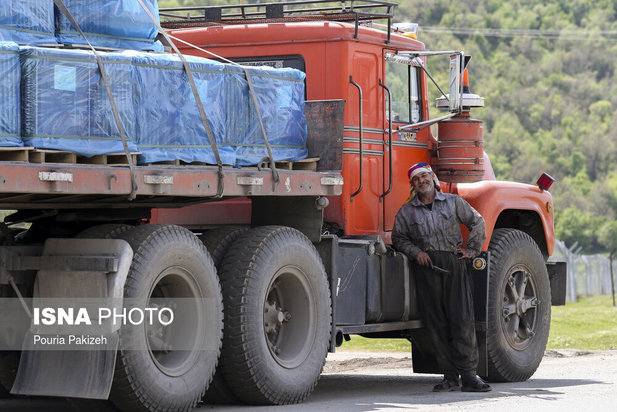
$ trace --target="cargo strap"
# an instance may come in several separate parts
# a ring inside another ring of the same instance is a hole
[[[270,164],[273,171],[274,182],[277,183],[280,181],[278,173],[267,137],[263,124],[261,115],[257,101],[255,92],[250,74],[245,67],[245,74],[252,98],[254,102],[265,143],[268,151],[269,157],[265,157],[258,163],[258,168],[266,161]],[[194,48],[206,54],[208,54],[218,59],[234,65],[240,66],[239,64],[214,53],[187,42],[174,36],[167,34],[167,36],[179,42]]]
[[[119,131],[123,146],[127,159],[130,171],[131,181],[131,191],[128,198],[131,201],[135,199],[138,188],[136,176],[135,166],[132,159],[128,145],[126,136],[112,92],[106,72],[105,73],[103,62],[99,54],[90,43],[78,24],[68,9],[67,9],[62,0],[54,0],[54,3],[59,10],[63,13],[70,22],[82,36],[94,54],[96,58],[99,69],[101,73],[101,78],[105,86],[112,110],[116,125]]]
[[[173,41],[169,38],[168,34],[164,31],[157,20],[146,6],[142,0],[137,0],[143,9],[147,14],[158,29],[160,33],[164,36],[167,42],[171,45],[175,52],[181,60],[194,96],[202,121],[216,160],[218,168],[218,186],[217,193],[213,198],[220,198],[223,196],[224,188],[224,177],[223,166],[216,143],[214,136],[209,124],[208,119],[197,89],[192,72],[186,60]]]
[[[194,94],[200,110],[200,115],[202,112],[202,119],[206,118],[201,102],[198,98],[197,90],[192,79],[192,75],[188,66],[183,56],[175,44],[171,39],[173,39],[188,45],[222,60],[238,65],[238,64],[215,54],[172,36],[165,32],[164,30],[144,4],[142,0],[137,0],[150,17],[161,33],[179,56],[183,62]],[[251,77],[247,68],[244,69],[245,74],[253,102],[256,110],[262,133],[268,153],[269,161],[272,170],[274,183],[278,183],[280,180],[272,152],[263,123]],[[212,137],[212,133],[207,124],[204,124],[214,150],[217,160],[220,166],[220,160],[218,156],[218,151]]]
[[[244,71],[252,98],[255,108],[265,143],[270,161],[270,165],[272,170],[273,178],[274,182],[277,183],[280,181],[279,175],[276,167],[270,144],[269,143],[265,129],[259,107],[251,76],[247,67],[244,67]]]

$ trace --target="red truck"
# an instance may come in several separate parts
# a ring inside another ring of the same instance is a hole
[[[420,315],[413,273],[409,269],[407,257],[392,248],[390,236],[396,212],[409,196],[408,166],[421,161],[429,162],[440,176],[442,190],[463,196],[486,220],[487,240],[472,266],[475,315],[480,358],[478,374],[490,381],[517,381],[529,379],[541,361],[549,334],[551,305],[565,305],[565,264],[546,262],[553,252],[554,234],[550,176],[543,175],[536,186],[496,180],[484,151],[482,122],[470,117],[471,108],[483,105],[483,99],[464,89],[462,79],[467,61],[463,52],[427,52],[422,42],[392,25],[395,3],[374,0],[331,3],[318,1],[162,9],[160,18],[182,53],[229,60],[240,64],[295,68],[305,72],[308,160],[240,168],[186,165],[117,166],[103,158],[103,164],[28,162],[28,150],[13,152],[0,163],[0,208],[15,210],[1,225],[3,241],[0,251],[0,297],[28,305],[28,299],[96,297],[147,303],[160,297],[173,307],[174,300],[195,299],[198,315],[188,328],[183,322],[111,330],[109,346],[97,351],[4,351],[0,356],[0,381],[11,393],[108,399],[122,410],[190,410],[198,401],[262,404],[297,404],[310,395],[318,380],[327,355],[355,334],[370,338],[397,338],[410,340],[415,373],[439,373]],[[446,111],[432,120],[429,116],[429,84],[434,82],[427,63],[442,56],[450,68],[450,85],[437,104]],[[192,346],[179,348],[176,337],[183,336]],[[382,28],[373,23],[375,19],[388,22]],[[135,350],[134,342],[142,343],[144,350]],[[132,197],[132,176],[137,185]]]

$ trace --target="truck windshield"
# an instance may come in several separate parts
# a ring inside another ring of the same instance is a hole
[[[390,61],[386,61],[386,84],[390,88],[392,95],[392,122],[415,123],[422,120],[420,105],[420,96],[419,83],[420,69],[417,67]],[[389,112],[388,103],[388,99],[386,99],[386,117]]]

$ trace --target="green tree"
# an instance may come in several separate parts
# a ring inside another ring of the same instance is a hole
[[[604,224],[601,228],[599,232],[599,240],[609,251],[610,268],[611,282],[612,296],[613,300],[613,306],[617,306],[616,304],[615,295],[614,276],[613,269],[613,259],[617,251],[617,221],[611,221]]]
[[[570,206],[558,213],[558,218],[555,228],[556,236],[567,244],[573,244],[577,241],[583,247],[583,251],[588,253],[597,250],[602,247],[598,240],[598,228],[603,224],[603,219],[593,216],[592,214],[583,212],[578,208]]]

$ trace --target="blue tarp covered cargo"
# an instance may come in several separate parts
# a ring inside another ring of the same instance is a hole
[[[90,42],[94,46],[126,49],[162,51],[162,44],[154,41],[158,33],[158,29],[137,0],[64,0],[64,4],[71,13]],[[59,42],[69,44],[85,44],[84,39],[60,11],[56,9],[56,29]],[[157,21],[159,17],[157,0],[143,0]]]
[[[21,47],[22,74],[22,136],[25,144],[37,148],[71,151],[86,156],[123,152],[123,147],[95,57],[90,51]],[[126,51],[121,53],[101,53],[131,151],[140,151],[139,164],[176,160],[214,164],[216,160],[180,59],[175,55]],[[238,166],[255,165],[268,155],[253,100],[250,94],[244,68],[186,55],[223,163]],[[306,157],[306,122],[304,114],[304,73],[293,69],[276,70],[264,67],[250,67],[250,72],[262,118],[275,161],[298,160]]]
[[[56,43],[54,21],[54,9],[53,0],[2,0],[0,3],[0,40],[5,41],[13,41],[20,44],[27,44]]]
[[[88,156],[123,152],[124,150],[95,57],[91,52],[80,50],[65,50],[22,47],[20,51],[22,71],[22,136],[25,144],[37,148],[69,151]],[[132,93],[132,74],[130,56],[123,53],[101,53],[103,59],[120,117],[129,141],[129,150],[137,151],[136,145],[130,140],[134,134],[134,115]]]
[[[134,91],[136,116],[136,139],[139,149],[142,153],[137,160],[141,163],[149,163],[162,161],[181,160],[185,162],[197,162],[217,164],[181,61],[178,56],[169,54],[134,53],[133,61],[135,73]],[[226,133],[225,108],[220,102],[224,92],[224,65],[210,60],[186,55],[201,99],[223,163],[232,165],[236,162],[234,149],[223,144]]]
[[[0,96],[3,96],[0,100],[0,146],[24,146],[20,135],[20,72],[19,47],[15,42],[0,42],[0,80]]]
[[[304,73],[294,69],[274,69],[266,67],[248,67],[251,76],[266,133],[275,161],[296,161],[307,157],[306,140],[307,136],[306,121],[304,110]],[[226,89],[224,97],[227,115],[227,128],[226,143],[235,147],[237,157],[236,166],[255,165],[268,154],[243,67],[229,65],[226,70],[227,76]]]

